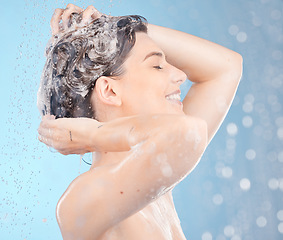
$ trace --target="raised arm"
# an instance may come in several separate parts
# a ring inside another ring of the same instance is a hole
[[[70,128],[74,133],[72,142],[69,138],[69,144],[75,144],[78,130],[80,135],[85,134],[80,140],[80,144],[86,146],[91,142],[91,150],[108,151],[126,151],[131,149],[127,157],[121,161],[94,168],[83,174],[73,181],[60,200],[57,207],[57,218],[64,239],[96,239],[108,229],[137,212],[154,200],[168,191],[193,170],[207,145],[207,131],[205,121],[197,118],[184,115],[165,114],[159,115],[136,116],[118,119],[101,125],[93,119],[72,119],[44,120],[38,132],[45,134],[42,138],[47,138],[50,133],[44,129],[52,129],[52,125],[57,126],[56,130],[61,129],[63,135],[68,139]],[[77,130],[73,120],[77,120],[77,126],[85,126]]]
[[[206,121],[208,126],[208,141],[210,141],[221,124],[228,111],[235,94],[242,72],[242,57],[237,53],[233,51],[214,43],[183,32],[149,24],[148,29],[149,36],[159,45],[164,52],[169,63],[185,72],[188,78],[193,84],[183,102],[184,108],[184,112],[188,115],[198,117]]]

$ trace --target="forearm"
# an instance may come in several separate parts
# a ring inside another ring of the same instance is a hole
[[[148,34],[161,48],[164,52],[167,58],[167,61],[171,64],[185,72],[189,79],[194,82],[201,82],[218,78],[226,72],[230,72],[234,69],[238,70],[241,60],[241,58],[239,54],[222,46],[189,34],[175,30],[150,24],[148,24]]]
[[[90,133],[89,142],[89,150],[92,151],[109,152],[124,151],[128,151],[134,146],[149,139],[157,134],[162,134],[172,130],[176,125],[181,128],[185,118],[189,118],[187,116],[181,115],[165,114],[160,115],[143,115],[128,117],[121,118],[111,121],[103,123],[100,128],[93,124],[94,130],[91,126],[88,128]]]

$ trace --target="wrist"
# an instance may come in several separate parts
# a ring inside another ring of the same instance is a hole
[[[103,124],[93,119],[89,119],[88,123],[86,125],[85,123],[85,128],[86,136],[84,140],[85,142],[85,147],[88,153],[89,152],[93,152],[98,151],[98,145],[97,143],[99,142],[98,137],[99,137],[98,130]]]

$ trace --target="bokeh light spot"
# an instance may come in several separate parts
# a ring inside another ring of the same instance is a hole
[[[221,205],[223,202],[223,196],[220,194],[216,194],[212,197],[214,198],[212,199],[214,204],[217,205]]]
[[[272,178],[268,181],[268,186],[271,190],[275,190],[278,189],[279,185],[279,183],[278,179]]]
[[[247,191],[250,189],[251,185],[250,180],[246,178],[244,178],[240,180],[240,186],[242,190]]]
[[[246,42],[247,38],[247,34],[244,32],[239,32],[236,37],[238,42],[242,43]]]
[[[228,167],[224,167],[223,169],[222,167],[222,176],[225,178],[231,178],[233,174],[233,172],[232,168]]]
[[[256,156],[256,153],[254,149],[248,149],[245,154],[246,158],[249,160],[254,160]]]
[[[261,216],[256,219],[256,223],[258,227],[262,227],[261,228],[266,226],[267,222],[266,218],[263,216]]]
[[[227,226],[225,226],[224,231],[225,236],[230,237],[231,237],[235,234],[235,230],[233,226],[229,225]]]
[[[230,123],[228,124],[226,129],[228,134],[231,136],[236,136],[238,132],[238,128],[236,124],[234,123]]]
[[[253,119],[249,116],[244,116],[242,120],[242,123],[244,127],[249,128],[253,125]]]
[[[237,35],[239,31],[239,27],[236,25],[231,25],[228,30],[229,34],[233,36],[236,36]]]
[[[281,12],[278,10],[276,9],[272,11],[271,14],[271,18],[274,20],[280,20],[282,15],[281,16]]]
[[[241,240],[241,237],[239,235],[236,235],[232,236],[231,240]]]
[[[283,221],[283,210],[279,210],[277,213],[277,217],[279,221]]]
[[[281,223],[280,222],[278,226],[278,230],[282,235],[283,233],[283,222],[282,222]]]
[[[212,234],[210,232],[206,232],[202,234],[202,240],[212,240],[213,238],[212,239]]]
[[[281,128],[278,128],[277,132],[277,136],[282,142],[283,138],[283,127],[279,127]]]
[[[246,102],[243,104],[243,108],[242,108],[244,112],[249,113],[253,111],[253,103],[251,102]]]

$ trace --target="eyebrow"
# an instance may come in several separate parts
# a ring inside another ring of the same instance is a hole
[[[163,57],[163,53],[159,52],[150,52],[150,53],[146,55],[145,59],[142,61],[144,61],[148,58],[154,56]]]

